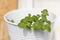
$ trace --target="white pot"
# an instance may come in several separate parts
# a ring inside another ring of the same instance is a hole
[[[55,21],[55,17],[56,19],[55,15],[49,12],[49,17],[48,18],[52,23],[51,27],[52,31],[51,32],[43,31],[45,32],[39,31],[35,31],[21,28],[17,26],[17,25],[20,20],[21,19],[27,15],[29,13],[33,14],[32,15],[36,14],[40,14],[42,9],[17,9],[19,10],[14,10],[10,12],[9,12],[4,16],[4,20],[7,22],[8,28],[9,33],[11,40],[51,40],[52,38],[52,36],[54,29],[53,25]],[[7,20],[8,19],[12,19],[16,22],[14,23],[12,23]]]

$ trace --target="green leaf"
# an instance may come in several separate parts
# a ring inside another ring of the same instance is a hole
[[[39,30],[40,29],[40,25],[39,22],[35,22],[32,26],[33,29],[35,30]]]
[[[43,22],[39,20],[35,22],[32,26],[34,30],[40,30],[44,31],[45,29],[44,30]]]
[[[29,12],[28,16],[31,17],[31,14]]]
[[[36,21],[37,19],[38,21],[37,16],[33,15],[32,18],[35,23]]]
[[[45,10],[41,11],[42,15],[43,15],[47,16],[48,14],[48,10],[47,9],[43,9]]]
[[[18,24],[19,27],[31,29],[32,19],[30,14],[27,15],[29,16],[27,16],[21,20]]]
[[[37,16],[38,20],[40,17],[40,15],[38,13]]]
[[[45,27],[45,29],[49,32],[51,32],[51,25],[50,24],[46,24]]]
[[[14,23],[14,20],[8,20],[9,22]]]
[[[21,22],[17,25],[22,28],[26,28],[30,29],[31,27],[31,23],[27,22]]]
[[[26,27],[25,23],[21,23],[23,22],[19,23],[18,22],[18,26],[22,28],[26,28]]]
[[[50,21],[46,21],[47,23],[51,25],[51,22]]]
[[[41,16],[37,14],[37,16],[33,15],[32,18],[32,19],[35,23],[40,17]]]
[[[42,16],[41,15],[42,19],[44,22],[47,21],[47,17],[43,15]]]
[[[32,19],[31,14],[27,14],[29,15],[24,18],[25,20],[24,21],[32,23]]]

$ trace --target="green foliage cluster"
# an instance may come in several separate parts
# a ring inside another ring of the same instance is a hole
[[[31,16],[31,14],[27,14],[29,15],[22,19],[21,20],[18,24],[18,26],[22,28],[26,28],[30,29],[33,28],[35,30],[42,30],[43,31],[48,30],[46,31],[51,32],[51,23],[47,18],[48,15],[49,17],[48,11],[49,10],[45,9],[40,12],[43,14],[39,15],[39,14]]]

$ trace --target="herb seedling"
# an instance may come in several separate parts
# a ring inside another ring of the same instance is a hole
[[[47,18],[48,15],[49,17],[48,11],[49,10],[45,9],[40,12],[43,14],[39,15],[39,14],[31,16],[31,14],[27,14],[29,15],[22,19],[21,20],[18,24],[18,26],[22,28],[26,28],[30,29],[33,28],[35,30],[42,30],[43,31],[48,30],[46,31],[51,32],[51,23]],[[41,19],[38,18],[42,17],[41,18]]]

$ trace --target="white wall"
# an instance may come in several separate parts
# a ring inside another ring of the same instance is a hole
[[[18,0],[18,8],[23,8],[27,7],[27,1],[25,0]]]
[[[33,6],[33,1],[31,0],[18,0],[18,8],[32,8]]]

